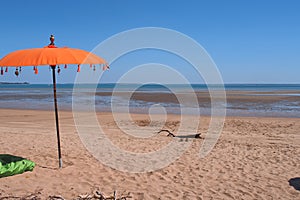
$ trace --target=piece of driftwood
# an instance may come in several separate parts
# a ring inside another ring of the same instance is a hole
[[[166,136],[170,137],[174,137],[185,138],[199,138],[197,139],[202,138],[201,135],[201,133],[194,134],[190,135],[185,135],[177,136],[170,131],[166,129],[161,129],[163,130],[158,131],[158,133],[165,132],[166,132],[169,134]]]
[[[166,136],[171,137],[176,137],[173,133],[166,129],[163,129],[161,130],[157,133],[166,132],[169,134]]]

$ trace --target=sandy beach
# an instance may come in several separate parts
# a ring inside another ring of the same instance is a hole
[[[53,1],[1,1],[0,74],[0,200],[300,200],[300,27],[300,1],[154,1]]]
[[[166,167],[152,172],[142,173],[136,173],[122,172],[104,165],[91,155],[81,142],[74,123],[72,111],[60,111],[61,144],[64,164],[62,169],[58,169],[57,156],[57,151],[54,115],[52,111],[30,110],[18,110],[0,109],[1,126],[0,152],[24,157],[36,162],[36,166],[33,171],[0,179],[0,198],[9,197],[25,197],[32,194],[41,199],[46,199],[50,196],[60,195],[67,199],[75,199],[81,194],[89,194],[96,190],[100,191],[107,196],[112,195],[114,190],[120,195],[130,193],[133,199],[300,199],[299,187],[300,167],[300,118],[281,118],[227,117],[220,138],[212,151],[205,157],[201,159],[198,154],[206,135],[210,118],[206,117],[189,116],[193,120],[200,120],[198,131],[202,138],[198,139],[192,139],[192,144],[180,158]],[[143,152],[152,151],[165,145],[172,141],[174,137],[167,137],[167,133],[157,134],[141,143],[131,136],[124,134],[115,123],[111,113],[97,113],[101,125],[109,135],[110,139],[122,149],[134,152]],[[132,114],[132,118],[138,126],[147,129],[149,118],[146,114]],[[175,130],[180,123],[179,115],[168,115],[168,122],[164,125],[164,129]]]

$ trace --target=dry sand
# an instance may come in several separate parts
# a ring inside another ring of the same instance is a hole
[[[61,195],[67,199],[74,199],[80,194],[90,193],[94,190],[98,190],[109,196],[116,189],[118,194],[131,192],[133,199],[300,199],[299,179],[294,179],[300,177],[300,119],[286,118],[273,118],[227,117],[222,133],[214,149],[203,159],[199,159],[198,152],[204,139],[194,139],[192,144],[187,151],[177,160],[165,168],[153,172],[141,173],[131,173],[121,172],[104,165],[96,159],[86,150],[78,136],[71,112],[60,112],[61,144],[64,164],[63,169],[58,169],[56,137],[53,111],[15,110],[0,109],[0,119],[1,125],[0,138],[0,153],[25,157],[37,163],[34,171],[0,179],[0,198],[9,196],[22,197],[33,193],[43,200],[52,195]],[[110,113],[99,113],[98,115],[106,132],[110,133],[109,138],[122,149],[137,152],[146,152],[164,145],[173,140],[164,133],[159,134],[145,140],[148,145],[122,133],[116,125]],[[210,118],[190,116],[191,120],[200,120],[201,124],[198,131],[205,138]],[[164,128],[172,130],[176,129],[180,122],[179,116],[169,114],[167,123]],[[147,130],[149,116],[142,114],[134,114],[133,119]]]

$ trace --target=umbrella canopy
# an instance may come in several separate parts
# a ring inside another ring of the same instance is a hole
[[[9,54],[4,57],[0,60],[0,67],[19,66],[31,66],[50,65],[71,64],[106,64],[105,60],[99,57],[92,53],[79,49],[64,47],[60,48],[50,45],[43,48],[37,48],[21,50],[16,51]]]
[[[0,61],[1,73],[3,76],[3,67],[17,67],[15,74],[18,75],[18,67],[25,66],[35,66],[35,71],[37,74],[37,70],[36,66],[45,65],[50,65],[52,70],[53,84],[53,88],[54,102],[55,112],[57,139],[58,147],[59,167],[62,168],[62,161],[60,143],[60,138],[59,125],[57,104],[56,89],[56,82],[55,69],[57,65],[62,64],[77,64],[78,66],[77,72],[81,71],[79,67],[82,64],[103,64],[103,69],[109,69],[109,68],[105,60],[98,56],[92,53],[83,50],[65,47],[59,48],[55,46],[54,41],[54,36],[51,34],[50,39],[51,43],[47,46],[43,48],[36,48],[30,49],[20,50],[10,53],[4,57]]]

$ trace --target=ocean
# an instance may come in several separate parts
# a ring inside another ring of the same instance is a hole
[[[80,91],[79,95],[73,95],[73,84],[57,84],[57,92],[58,104],[60,110],[72,110],[72,106],[73,98],[80,98],[83,105],[95,104],[96,111],[112,111],[112,101],[114,106],[129,107],[130,112],[143,113],[147,113],[152,106],[159,106],[165,108],[166,113],[181,114],[181,107],[190,108],[191,114],[204,115],[210,115],[211,109],[211,104],[207,86],[204,84],[180,85],[168,85],[164,86],[156,84],[149,84],[141,86],[134,84],[100,84],[96,87],[93,85],[77,85]],[[227,116],[249,116],[254,117],[258,116],[267,117],[291,117],[300,118],[300,84],[225,84],[227,103],[225,104]],[[49,110],[53,110],[53,92],[51,84],[12,84],[2,83],[0,86],[0,108],[24,109]],[[192,93],[197,95],[198,103],[182,102],[180,104],[176,97],[188,96]],[[220,85],[211,86],[216,90],[220,89]],[[126,98],[130,94],[130,99]],[[193,113],[193,109],[198,111]],[[111,92],[115,92],[113,96]]]

